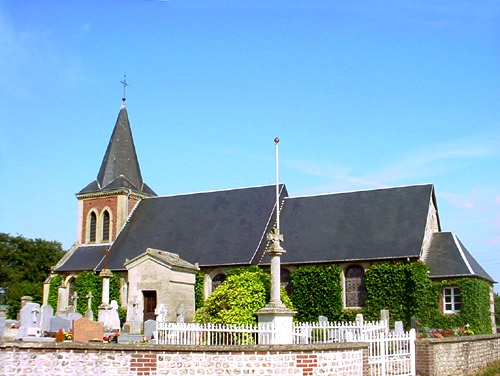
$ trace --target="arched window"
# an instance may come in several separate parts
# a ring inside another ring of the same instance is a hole
[[[222,273],[218,273],[212,280],[212,292],[216,290],[215,289],[225,281],[226,277],[226,275]]]
[[[95,212],[92,212],[90,215],[90,221],[89,238],[89,242],[96,242],[96,238],[97,220],[97,216]]]
[[[351,266],[345,270],[345,302],[346,307],[351,308],[363,307],[365,305],[366,293],[364,282],[364,269],[359,266]]]
[[[108,211],[106,209],[103,213],[102,220],[102,241],[105,242],[109,241],[110,239],[110,216]]]

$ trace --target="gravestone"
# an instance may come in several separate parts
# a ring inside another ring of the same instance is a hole
[[[185,309],[183,304],[181,304],[177,309],[177,313],[176,322],[179,323],[184,323]]]
[[[40,326],[42,330],[42,332],[50,332],[50,321],[53,316],[54,311],[53,307],[49,305],[46,305],[41,307],[41,315]]]
[[[356,314],[356,316],[355,320],[358,325],[363,325],[364,323],[364,318],[363,314]]]
[[[28,337],[41,337],[40,320],[40,305],[36,303],[26,303],[24,307],[20,310],[20,326],[18,336],[19,338]]]
[[[144,322],[144,336],[151,338],[153,337],[153,332],[156,331],[156,321],[151,319]]]
[[[128,306],[127,312],[127,316],[126,321],[123,327],[123,331],[127,333],[134,334],[140,334],[142,331],[142,325],[139,314],[138,309],[138,302],[134,299]]]
[[[72,321],[67,318],[68,317],[58,316],[54,316],[50,318],[50,322],[49,331],[52,333],[56,333],[61,329],[64,331],[69,332],[72,328]]]
[[[110,319],[111,306],[106,304],[102,304],[99,306],[98,313],[98,322],[104,323],[103,324],[106,331],[110,331],[111,329],[111,317]]]
[[[403,322],[401,321],[396,321],[395,324],[395,333],[399,335],[404,333]]]
[[[109,325],[112,331],[120,331],[120,321],[118,313],[118,304],[116,300],[112,300],[110,305],[111,307],[109,314]]]
[[[86,296],[87,300],[87,309],[85,313],[85,318],[86,318],[92,321],[94,320],[94,316],[92,308],[92,300],[93,296],[91,291],[90,290]]]
[[[104,330],[104,326],[102,322],[96,322],[89,320],[85,318],[80,318],[73,321],[73,342],[87,343],[91,341],[98,341],[102,342],[103,338]]]
[[[72,313],[71,313],[68,315],[68,319],[71,321],[73,321],[77,319],[82,318],[82,315],[80,313],[76,312]]]
[[[0,305],[0,340],[3,340],[5,332],[6,325],[6,321],[7,311],[6,307],[2,305]]]
[[[410,325],[412,329],[418,329],[417,320],[415,316],[411,316],[410,321]]]
[[[389,331],[389,319],[390,313],[389,315],[389,310],[382,310],[380,311],[381,315],[381,320],[384,321],[386,328],[385,327],[385,332],[388,333]]]
[[[69,299],[69,303],[70,303],[66,311],[68,314],[75,313],[77,308],[78,295],[76,291],[75,292],[74,290],[73,295],[71,295]]]
[[[156,320],[158,322],[166,322],[166,320],[168,312],[164,304],[160,304],[155,310]]]

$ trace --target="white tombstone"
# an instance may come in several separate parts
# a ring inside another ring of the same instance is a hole
[[[176,322],[179,323],[184,323],[184,319],[185,311],[184,305],[181,304],[177,309],[177,315]]]
[[[399,335],[403,334],[404,332],[403,322],[401,321],[396,321],[395,324],[395,333]]]
[[[160,304],[155,310],[156,320],[156,322],[166,322],[168,312],[164,304]]]
[[[134,334],[140,334],[142,331],[141,319],[139,315],[139,310],[138,308],[139,304],[136,299],[131,299],[129,305],[128,305],[126,321],[123,327],[123,331],[127,333]]]
[[[18,336],[19,338],[28,337],[41,337],[40,320],[40,305],[36,303],[27,303],[20,312],[20,326]]]
[[[109,315],[110,327],[112,331],[116,331],[114,330],[120,331],[120,321],[118,311],[118,304],[116,300],[112,300],[110,305],[111,307]]]
[[[44,305],[46,306],[42,306],[41,311],[40,328],[42,329],[42,333],[49,332],[50,330],[50,321],[53,316],[54,312],[54,311],[53,307],[49,305]]]

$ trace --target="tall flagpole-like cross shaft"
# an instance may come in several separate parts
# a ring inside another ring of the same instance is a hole
[[[279,139],[277,136],[274,140],[275,144],[275,157],[276,169],[275,167],[276,173],[276,227],[278,234],[280,230],[280,215],[279,194],[279,143]]]
[[[283,237],[280,233],[279,226],[280,213],[279,190],[279,171],[278,148],[279,138],[275,137],[276,163],[276,226],[268,233],[267,238],[271,243],[267,251],[271,259],[271,289],[270,304],[274,306],[282,306],[280,295],[280,285],[281,281],[280,270],[281,269],[280,260],[281,255],[285,253],[285,251],[279,243],[283,241]]]

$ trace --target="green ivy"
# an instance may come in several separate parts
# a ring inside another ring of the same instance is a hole
[[[77,294],[78,298],[76,311],[83,315],[84,315],[88,307],[87,293],[92,292],[92,303],[91,307],[95,320],[98,316],[98,308],[102,301],[102,278],[95,274],[89,271],[79,273],[73,282],[74,284],[74,290]],[[120,297],[121,287],[121,280],[119,274],[114,274],[110,279],[110,301],[116,300],[120,309],[118,311],[120,319],[124,319],[126,316],[126,310],[121,308],[121,301]],[[62,275],[58,275],[50,281],[48,303],[55,309],[57,308],[58,296],[58,290],[64,278]]]
[[[295,319],[300,322],[313,322],[317,321],[319,316],[326,316],[331,321],[344,320],[346,316],[343,311],[341,277],[341,269],[336,265],[327,265],[329,266],[302,267],[295,269],[291,274],[291,282],[292,290],[291,299],[298,312]]]
[[[412,263],[389,263],[375,264],[369,267],[365,274],[366,300],[364,312],[366,319],[371,320],[376,320],[380,319],[380,310],[389,310],[391,326],[396,321],[402,321],[406,327],[410,327],[411,319],[412,316],[421,317],[429,317],[434,304],[431,298],[432,283],[428,276],[428,267],[424,264],[420,262]]]
[[[59,275],[56,275],[55,277],[50,280],[49,287],[48,303],[51,307],[55,309],[57,308],[58,298],[58,293],[59,287],[61,284],[63,280],[63,276]]]
[[[483,280],[475,278],[462,278],[454,280],[446,280],[433,282],[431,291],[433,307],[428,316],[417,316],[422,326],[425,327],[443,329],[449,329],[468,326],[476,334],[491,334],[492,330],[492,326],[490,308],[490,287],[489,283]],[[442,314],[439,309],[439,305],[442,298],[442,291],[444,287],[451,287],[456,286],[460,288],[462,303],[462,312],[455,314]]]
[[[200,272],[196,274],[195,279],[195,288],[194,286],[195,292],[195,309],[201,308],[203,306],[204,300],[204,282],[205,274]]]
[[[86,271],[78,274],[74,282],[74,291],[77,293],[78,297],[77,311],[83,315],[86,311],[88,307],[88,301],[86,297],[89,292],[93,293],[92,294],[92,301],[91,308],[94,314],[94,318],[98,318],[98,308],[102,301],[102,278],[95,274],[89,271]]]

